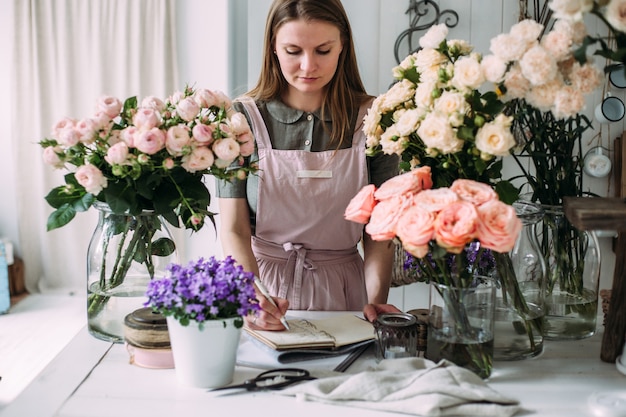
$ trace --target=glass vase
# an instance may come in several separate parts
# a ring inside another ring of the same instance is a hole
[[[494,253],[496,263],[497,279],[494,345],[494,360],[519,360],[536,356],[543,352],[543,334],[545,310],[544,302],[546,265],[545,260],[541,252],[535,231],[536,225],[542,221],[544,213],[540,206],[531,202],[519,201],[513,204],[523,227],[513,248],[508,254]]]
[[[90,241],[87,257],[87,301],[88,329],[90,334],[99,339],[120,344],[124,339],[124,320],[127,315],[142,307],[147,298],[144,294],[151,279],[165,276],[167,267],[170,263],[178,261],[175,244],[163,219],[151,211],[145,211],[138,215],[116,214],[104,203],[97,202],[93,205],[99,212],[99,220]]]
[[[429,321],[426,352],[425,357],[431,361],[438,362],[442,359],[448,360],[475,373],[480,377],[484,379],[491,375],[493,363],[495,299],[495,280],[488,277],[477,276],[468,287],[459,287],[431,282],[429,298]]]
[[[553,206],[543,205],[545,213],[542,221],[537,226],[537,234],[546,263],[547,271],[545,300],[546,310],[544,335],[547,339],[560,340],[574,340],[592,336],[596,331],[601,258],[598,241],[594,232],[577,230],[566,218],[562,206]]]

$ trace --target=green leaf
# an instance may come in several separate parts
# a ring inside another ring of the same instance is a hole
[[[500,181],[495,185],[495,190],[498,195],[500,200],[505,203],[510,205],[517,201],[519,197],[519,190],[515,187],[508,181]]]
[[[177,249],[174,243],[171,239],[167,238],[160,238],[152,243],[151,255],[163,257],[168,256],[173,253]]]
[[[76,211],[71,204],[64,204],[56,210],[49,215],[47,222],[47,231],[50,231],[54,229],[59,228],[65,225],[71,221],[76,215]]]
[[[474,141],[475,135],[474,137],[474,132],[472,127],[463,125],[465,126],[463,126],[459,127],[457,133],[457,137],[465,141]]]

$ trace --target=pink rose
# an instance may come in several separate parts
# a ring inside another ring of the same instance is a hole
[[[235,135],[241,135],[247,133],[251,131],[250,127],[246,118],[242,113],[236,112],[231,115],[229,121],[230,126],[232,131]]]
[[[208,147],[203,146],[192,149],[194,150],[191,153],[183,157],[182,167],[187,171],[192,173],[210,168],[214,163],[214,155]]]
[[[95,113],[95,115],[91,118],[94,122],[96,131],[97,130],[105,130],[109,129],[112,124],[112,118],[109,117],[106,113],[102,111],[99,111]]]
[[[167,158],[163,160],[163,164],[162,165],[164,169],[169,170],[173,169],[175,165],[175,163],[173,159],[171,158]]]
[[[169,154],[176,156],[182,155],[184,148],[190,146],[191,138],[189,132],[189,127],[185,125],[179,124],[181,125],[176,125],[169,128],[166,134],[166,139],[165,146]]]
[[[199,123],[193,127],[192,131],[192,135],[195,140],[199,143],[207,145],[210,145],[214,140],[213,136],[214,130],[212,125],[203,124]]]
[[[513,249],[518,236],[522,228],[522,224],[517,216],[514,207],[497,200],[492,200],[483,204],[477,208],[480,221],[479,220],[477,237],[484,247],[502,253],[506,253]]]
[[[369,222],[365,228],[366,232],[370,235],[373,240],[382,241],[393,239],[396,235],[396,225],[401,212],[403,211],[406,206],[406,200],[399,196],[393,196],[381,201],[377,204],[373,208]]]
[[[376,189],[375,185],[370,184],[363,187],[352,199],[348,205],[344,213],[344,218],[347,220],[358,223],[365,224],[368,222],[376,202],[374,198],[374,193]]]
[[[168,101],[172,104],[175,105],[185,97],[185,95],[183,92],[179,91],[178,91],[176,92],[175,92],[169,97],[167,101]]]
[[[99,169],[93,165],[89,164],[79,166],[75,173],[75,177],[78,183],[85,188],[86,191],[94,195],[98,195],[107,185],[107,180]]]
[[[109,148],[105,157],[105,160],[111,165],[117,164],[120,165],[125,163],[127,159],[129,151],[128,147],[126,143],[122,141],[117,143]]]
[[[463,200],[467,201],[475,205],[480,205],[489,201],[498,199],[497,193],[495,191],[490,185],[472,180],[464,179],[458,179],[453,182],[450,189],[454,192]]]
[[[139,108],[133,117],[133,123],[137,129],[142,130],[148,130],[157,127],[161,124],[161,118],[158,112],[152,108]]]
[[[153,96],[146,96],[141,102],[141,103],[140,107],[145,108],[149,108],[153,109],[158,112],[162,112],[166,108],[165,104],[160,98]]]
[[[245,157],[252,155],[254,151],[255,146],[253,137],[250,131],[249,133],[245,133],[238,136],[237,139],[240,145],[240,154]]]
[[[448,188],[442,187],[443,188],[429,189],[425,190],[413,196],[413,204],[418,205],[427,210],[435,213],[440,211],[449,205],[459,200],[459,196]]]
[[[75,124],[75,128],[78,135],[79,141],[85,144],[90,144],[94,142],[96,137],[96,123],[91,119],[84,119]]]
[[[134,142],[135,148],[144,153],[149,155],[153,155],[165,147],[165,133],[156,127],[146,131],[140,131],[135,135]]]
[[[43,159],[45,163],[56,168],[64,168],[64,161],[58,156],[64,154],[62,150],[59,146],[54,147],[50,146],[43,149]]]
[[[176,105],[176,111],[179,116],[186,121],[191,121],[199,114],[200,110],[200,106],[190,97],[186,97],[178,102]]]
[[[218,166],[221,167],[226,167],[232,163],[240,154],[240,146],[237,141],[231,138],[224,138],[216,140],[213,144],[212,149],[216,157],[220,160]],[[216,160],[216,165],[218,162]]]
[[[73,128],[66,128],[58,132],[58,136],[56,138],[59,144],[67,148],[74,146],[79,143],[79,135],[77,131]]]
[[[476,237],[479,220],[475,205],[465,201],[458,201],[449,205],[439,212],[435,221],[435,237],[438,245],[444,248],[449,252],[459,254],[467,244]]]
[[[121,131],[120,135],[120,139],[125,142],[128,146],[129,148],[133,148],[135,147],[134,142],[135,135],[137,134],[138,130],[135,126],[129,126]]]
[[[118,116],[122,109],[122,104],[120,100],[114,97],[108,96],[102,96],[97,100],[96,105],[96,112],[101,111],[105,113],[108,117],[112,119]]]
[[[197,89],[192,96],[196,103],[202,108],[209,108],[213,106],[219,106],[219,97],[211,91],[206,89]]]
[[[397,236],[402,242],[403,248],[414,256],[422,259],[429,251],[429,243],[434,237],[434,224],[436,217],[435,213],[429,211],[417,205],[410,205],[407,209],[402,212],[396,226]]]
[[[426,189],[432,188],[431,169],[427,166],[423,166],[392,178],[383,183],[375,193],[375,199],[382,200],[395,196],[399,196],[407,194],[414,194]]]
[[[66,118],[61,119],[58,121],[53,125],[51,134],[53,138],[58,139],[59,136],[61,132],[67,129],[73,129],[76,123],[74,119],[66,117]]]

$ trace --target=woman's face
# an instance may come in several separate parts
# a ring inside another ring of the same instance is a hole
[[[309,96],[319,94],[319,98],[324,88],[331,80],[335,73],[342,48],[340,33],[339,29],[332,24],[321,21],[307,21],[299,19],[283,24],[276,33],[275,49],[283,76],[290,86],[288,94],[292,95],[300,93]]]

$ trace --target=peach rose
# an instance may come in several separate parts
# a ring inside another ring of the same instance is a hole
[[[435,238],[439,246],[446,248],[448,252],[459,254],[467,244],[476,237],[479,220],[477,211],[474,205],[466,201],[461,200],[449,205],[439,212],[435,221]]]
[[[370,184],[363,187],[352,199],[348,205],[344,213],[344,218],[347,220],[358,223],[365,224],[369,221],[372,211],[376,203],[374,196],[376,189],[375,185]]]
[[[398,196],[417,193],[425,189],[430,189],[432,186],[431,170],[429,166],[423,166],[392,178],[383,183],[375,193],[375,198],[378,200],[384,200],[394,196]]]
[[[477,208],[479,219],[477,232],[477,236],[481,243],[484,247],[502,253],[508,252],[513,249],[518,236],[522,228],[522,224],[517,216],[514,207],[497,200],[492,200],[484,204]]]
[[[467,201],[477,206],[489,201],[498,199],[497,193],[495,191],[490,185],[472,180],[464,179],[456,179],[450,187],[450,190],[456,193],[462,200]]]
[[[432,212],[438,212],[449,205],[459,200],[459,196],[448,188],[446,186],[441,188],[424,190],[413,197],[413,204],[419,205],[426,210]]]
[[[406,205],[402,198],[398,196],[394,196],[381,201],[377,204],[373,208],[369,222],[365,228],[366,232],[370,235],[373,240],[382,241],[393,239],[396,235],[396,226],[399,216]]]
[[[410,205],[407,209],[403,211],[398,220],[396,227],[397,236],[402,242],[403,248],[414,256],[422,258],[428,253],[429,249],[428,244],[434,236],[434,222],[436,217],[435,213],[429,211],[418,205]]]

